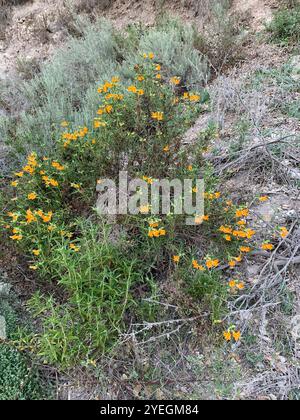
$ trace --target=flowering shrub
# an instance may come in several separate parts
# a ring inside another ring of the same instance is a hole
[[[153,63],[151,58],[146,55],[145,62],[135,66],[135,83],[125,88],[119,83],[119,79],[115,77],[98,88],[100,99],[99,107],[91,129],[85,128],[71,132],[66,130],[62,137],[62,159],[69,161],[69,174],[73,169],[83,177],[88,164],[90,169],[87,178],[87,182],[98,176],[117,178],[120,171],[128,171],[129,176],[167,177],[175,172],[180,159],[180,146],[181,136],[193,121],[200,109],[200,96],[196,94],[188,94],[180,95],[180,90],[176,88],[181,83],[179,78],[167,79],[161,66]],[[90,177],[92,171],[95,177]],[[91,163],[91,154],[93,158]]]
[[[57,363],[65,367],[99,358],[102,353],[111,349],[126,326],[127,316],[137,317],[140,298],[136,291],[139,286],[171,276],[180,289],[197,302],[203,302],[210,310],[214,322],[222,317],[229,295],[243,289],[243,281],[239,280],[237,270],[244,257],[252,248],[251,241],[255,233],[247,224],[248,210],[245,206],[237,207],[217,190],[217,180],[203,158],[203,152],[207,149],[208,135],[215,135],[214,130],[208,130],[195,150],[194,144],[184,149],[181,144],[182,135],[202,110],[202,95],[185,90],[178,76],[168,77],[162,65],[156,62],[154,53],[146,53],[134,69],[134,83],[126,84],[116,77],[98,86],[99,104],[95,118],[84,127],[73,127],[69,121],[61,122],[61,135],[56,144],[52,158],[31,152],[22,168],[15,173],[11,185],[11,194],[7,203],[8,210],[2,217],[2,225],[11,241],[26,255],[29,269],[37,274],[41,280],[57,285],[52,295],[35,294],[29,302],[29,307],[42,325],[41,333],[25,337],[24,341],[49,363]],[[117,235],[107,222],[97,219],[90,210],[94,203],[96,186],[104,177],[116,179],[122,170],[127,170],[130,177],[139,177],[151,184],[153,179],[170,178],[191,178],[194,182],[203,172],[206,183],[205,216],[195,215],[195,226],[185,226],[183,216],[171,213],[165,216],[152,217],[147,206],[140,209],[140,215],[119,216],[118,220],[125,230]],[[229,336],[239,340],[238,331],[230,330],[224,338],[229,341]],[[264,249],[272,249],[265,244]]]
[[[131,25],[125,32],[115,30],[110,22],[102,19],[92,24],[81,20],[75,23],[80,24],[76,31],[83,34],[81,38],[71,39],[64,48],[56,53],[49,62],[42,66],[40,73],[33,79],[20,84],[9,84],[1,93],[1,98],[18,118],[0,116],[0,135],[10,143],[14,143],[14,154],[20,161],[20,155],[28,154],[32,148],[46,154],[52,153],[52,148],[55,143],[60,121],[66,119],[77,125],[81,125],[93,117],[99,98],[95,88],[96,84],[103,83],[119,73],[130,85],[135,74],[132,70],[132,63],[136,62],[144,51],[150,51],[155,49],[157,61],[164,65],[164,71],[169,78],[175,75],[180,76],[184,85],[189,89],[200,89],[208,77],[208,67],[204,56],[194,47],[193,42],[195,31],[188,25],[184,25],[175,20],[164,22],[157,27],[149,28]],[[20,112],[19,104],[24,108],[26,112]]]

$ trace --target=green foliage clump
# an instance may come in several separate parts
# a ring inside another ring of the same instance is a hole
[[[36,347],[39,354],[45,362],[57,364],[67,367],[79,361],[88,361],[94,357],[111,348],[124,327],[124,317],[133,302],[130,290],[140,277],[136,261],[128,255],[121,241],[117,244],[112,243],[111,236],[107,237],[107,229],[85,222],[85,226],[81,226],[82,236],[80,243],[80,249],[71,256],[71,250],[57,244],[52,255],[48,260],[49,267],[44,274],[54,273],[58,281],[58,286],[64,290],[69,295],[67,301],[60,303],[55,296],[43,296],[38,293],[29,301],[29,306],[34,316],[42,322],[44,332],[42,336],[35,335],[32,341],[30,336],[23,337],[27,342]],[[99,238],[99,229],[102,232]]]
[[[24,355],[23,355],[17,350],[9,345],[4,343],[0,343],[0,400],[39,400],[43,398],[43,393],[41,389],[40,380],[37,373],[34,368],[31,368],[29,363]]]
[[[289,9],[290,8],[281,9],[275,13],[272,21],[267,28],[269,32],[271,32],[272,39],[277,42],[286,44],[289,43],[298,43],[300,40],[300,6],[299,4]]]
[[[18,317],[11,301],[11,299],[0,299],[0,314],[5,318],[6,324],[6,331],[8,338],[8,342],[0,342],[0,400],[38,400],[45,397],[40,376],[30,360],[10,343],[19,338],[18,331]]]
[[[164,20],[161,24],[151,29],[142,36],[139,43],[139,51],[153,51],[157,59],[165,68],[169,77],[175,74],[181,78],[183,83],[187,88],[199,90],[209,78],[209,67],[206,59],[195,47],[195,41],[197,33],[193,27],[187,25],[183,25],[180,21],[172,20]]]

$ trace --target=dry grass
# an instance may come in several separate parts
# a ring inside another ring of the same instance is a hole
[[[238,15],[233,15],[229,13],[230,2],[215,2],[215,7],[211,6],[207,14],[208,18],[203,30],[199,35],[195,43],[196,48],[207,57],[211,66],[212,70],[216,75],[220,75],[225,69],[235,64],[243,58],[243,47],[248,38],[243,32],[243,27],[242,25],[243,17]],[[203,21],[205,24],[205,19]]]
[[[12,14],[12,7],[16,5],[20,5],[29,1],[30,0],[0,0],[0,40],[5,40],[6,36],[6,29],[9,24],[11,20]]]

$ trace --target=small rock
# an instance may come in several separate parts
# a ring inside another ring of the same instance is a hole
[[[0,340],[5,340],[7,339],[6,330],[6,322],[4,317],[2,316],[0,316]]]
[[[288,211],[285,216],[287,221],[292,221],[296,219],[297,219],[298,216],[296,210],[292,209],[293,210]]]
[[[6,283],[0,282],[0,297],[8,297],[12,286],[10,284]]]

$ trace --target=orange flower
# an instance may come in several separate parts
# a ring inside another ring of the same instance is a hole
[[[35,249],[31,252],[36,256],[39,256],[41,251],[39,249]]]
[[[137,80],[141,82],[145,80],[144,76],[142,75],[138,75],[137,78]]]
[[[165,152],[169,152],[170,150],[170,149],[169,145],[168,145],[164,147],[163,150]]]
[[[229,235],[225,235],[225,240],[229,242],[233,241],[232,240],[231,236]]]
[[[280,230],[280,236],[284,239],[288,236],[289,232],[287,228],[285,227],[281,227]]]
[[[12,219],[14,222],[18,220],[18,216],[19,217],[16,213],[8,212],[7,215],[12,218]]]
[[[106,81],[104,85],[98,89],[98,93],[104,93],[102,92],[106,93],[113,87],[113,83],[108,82]]]
[[[18,185],[18,181],[12,181],[10,185],[13,187],[17,187]]]
[[[200,95],[192,94],[191,94],[189,98],[190,101],[193,102],[197,102],[201,99]]]
[[[243,231],[235,230],[234,230],[232,234],[234,235],[232,236],[243,238],[247,238],[247,233]]]
[[[210,259],[206,261],[206,265],[208,269],[215,268],[219,266],[220,261],[217,259],[214,260]]]
[[[148,233],[148,236],[151,238],[157,238],[161,236],[165,236],[166,234],[166,230],[164,229],[150,229]]]
[[[53,162],[52,163],[52,167],[58,170],[59,171],[63,171],[65,169],[64,166],[63,166],[59,163],[55,161]]]
[[[159,72],[156,76],[156,79],[161,80],[162,77],[160,73]]]
[[[205,267],[201,265],[198,264],[197,260],[193,260],[192,262],[193,268],[197,269],[198,270],[203,272],[204,270],[205,272]]]
[[[24,173],[22,172],[19,172],[15,173],[15,177],[16,176],[20,178],[23,177]]]
[[[202,224],[204,220],[205,221],[209,221],[210,217],[209,215],[205,215],[201,216],[196,216],[195,219],[195,224]]]
[[[145,181],[150,185],[154,184],[153,183],[153,179],[151,177],[143,176],[143,180]]]
[[[37,154],[33,153],[32,154],[28,156],[28,158],[27,162],[29,166],[35,167],[37,166],[36,155]]]
[[[73,250],[75,252],[79,252],[80,251],[80,247],[77,246],[73,243],[72,242],[69,246],[71,250]]]
[[[249,215],[249,210],[246,208],[242,209],[240,209],[236,211],[236,216],[237,218],[248,217]]]
[[[49,185],[54,186],[52,187],[57,187],[59,185],[57,181],[53,179],[50,179],[49,181]]]
[[[34,192],[29,194],[28,194],[27,198],[32,201],[36,199],[37,198],[37,194]]]
[[[251,250],[251,248],[246,246],[242,246],[241,248],[240,246],[240,251],[244,253],[249,253]]]
[[[236,265],[236,261],[232,260],[230,262],[229,260],[229,264],[228,262],[230,268],[234,268]]]
[[[256,233],[256,231],[251,229],[246,229],[246,232],[245,230],[248,239],[252,239],[252,238]]]
[[[181,78],[177,77],[172,77],[170,81],[171,83],[171,84],[175,85],[179,85],[181,81]]]
[[[29,208],[26,212],[26,218],[27,224],[29,224],[36,221],[36,217],[35,217],[30,209]]]
[[[20,234],[17,234],[10,236],[11,239],[15,241],[18,241],[22,240],[23,236]]]
[[[242,282],[238,283],[236,286],[239,290],[243,290],[245,288],[245,284]]]
[[[193,260],[192,263],[193,267],[196,268],[198,267],[198,263],[197,260]]]
[[[263,249],[261,250],[272,251],[274,249],[274,245],[273,245],[269,243],[264,243],[261,248]]]
[[[175,263],[179,263],[180,259],[180,256],[176,255],[174,255],[173,258],[173,262]]]
[[[127,90],[129,91],[127,92],[136,93],[137,93],[137,88],[136,87],[132,85],[133,86],[129,86]]]
[[[259,199],[260,202],[264,202],[268,201],[269,197],[267,196],[261,196]]]
[[[35,271],[39,268],[38,267],[34,265],[30,265],[29,268],[30,269],[34,271]]]
[[[146,206],[141,206],[140,209],[140,213],[144,214],[148,214],[149,213],[149,209],[150,209],[149,205],[144,205]]]
[[[46,214],[44,215],[43,213],[41,217],[44,223],[48,223],[52,220],[53,214],[54,213],[50,211],[46,216]]]
[[[236,287],[236,281],[235,280],[231,280],[230,282],[229,280],[229,287],[233,289],[234,288]]]
[[[196,216],[195,219],[195,224],[198,225],[202,223],[203,223],[203,216]]]
[[[223,334],[224,339],[228,342],[230,342],[232,338],[231,332],[229,331],[225,331]]]
[[[28,173],[32,175],[34,172],[35,171],[33,167],[29,165],[26,165],[23,169],[23,171]]]
[[[228,235],[232,234],[232,228],[231,228],[227,226],[221,226],[219,229],[219,231],[225,234],[229,234]]]
[[[151,117],[152,115],[152,118],[157,120],[158,121],[162,121],[164,118],[164,113],[162,112],[152,112]]]
[[[157,222],[150,222],[149,225],[151,228],[157,228],[159,225],[159,223]]]
[[[107,124],[105,124],[107,123],[99,120],[95,120],[94,123],[94,128],[96,129],[102,127],[106,127]]]
[[[154,58],[155,57],[153,52],[150,52],[149,55],[149,59],[153,60]]]
[[[235,341],[238,342],[241,338],[241,332],[239,331],[237,332],[233,332],[232,335]]]
[[[106,113],[108,114],[112,113],[113,109],[113,106],[109,105],[108,104],[105,108]]]
[[[161,71],[161,65],[157,64],[156,67],[156,71]]]

